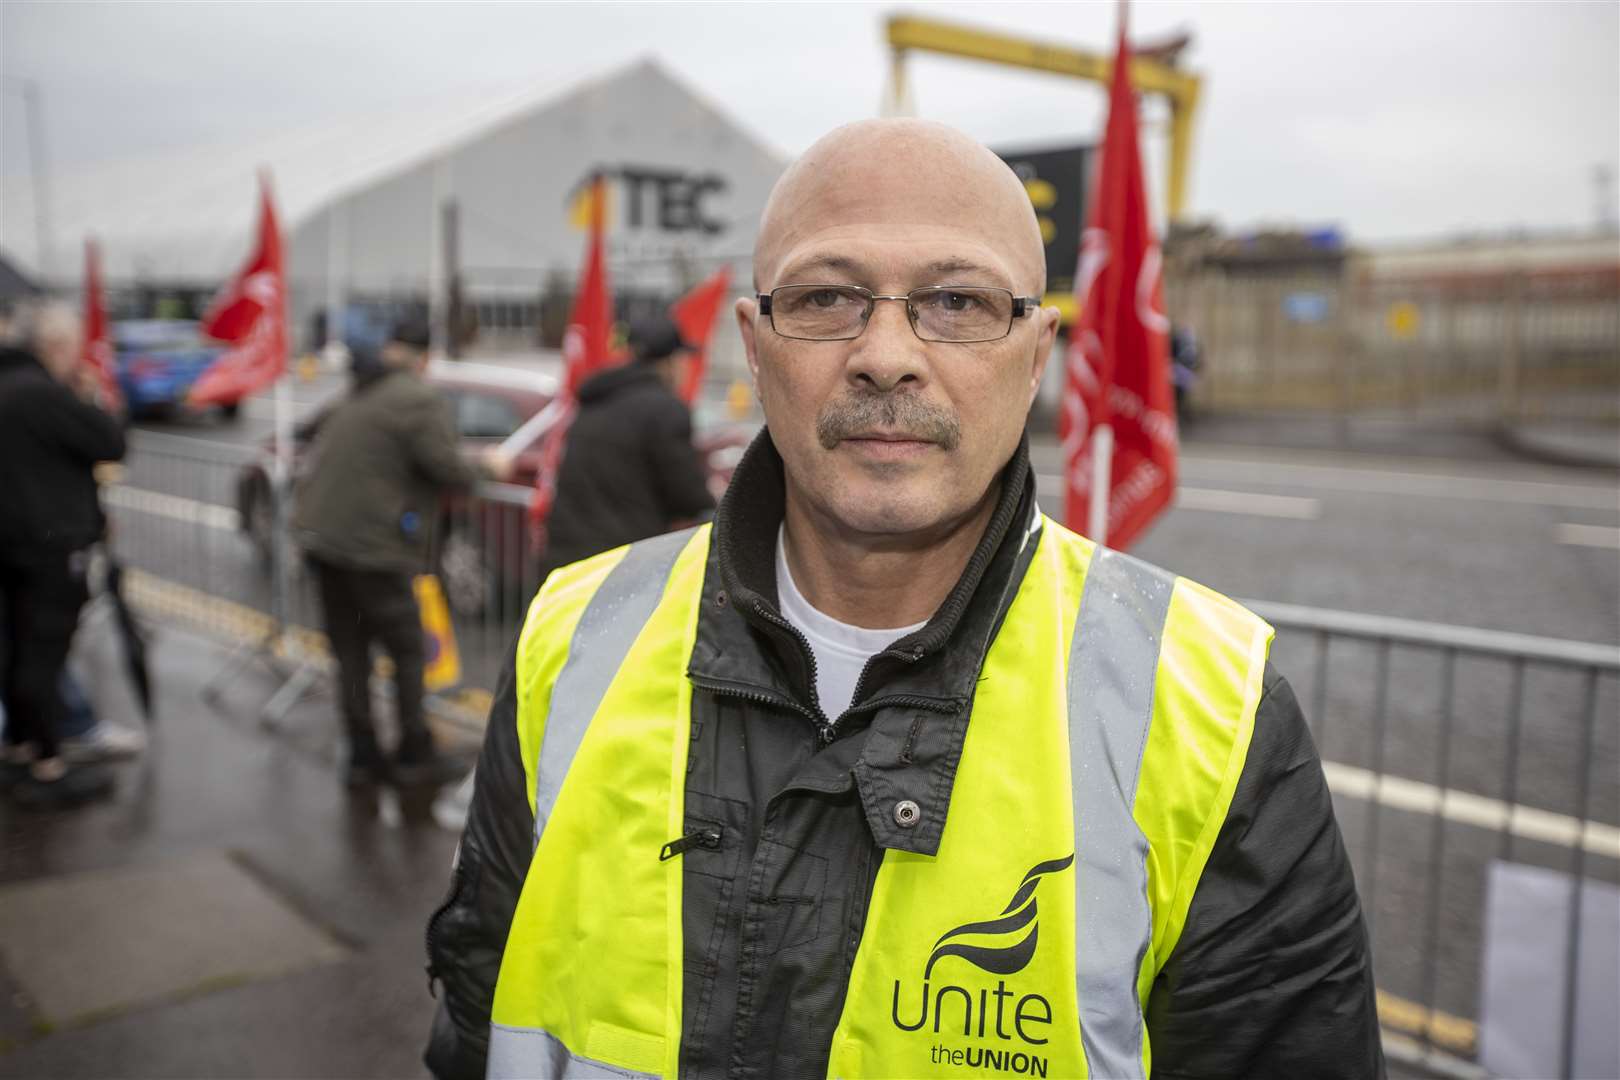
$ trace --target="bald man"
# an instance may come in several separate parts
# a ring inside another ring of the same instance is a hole
[[[426,1059],[437,1076],[744,1076],[1365,1077],[1382,1074],[1367,947],[1357,897],[1317,757],[1290,689],[1266,664],[1271,628],[1214,591],[1087,542],[1039,513],[1023,427],[1058,329],[1058,312],[1044,307],[1042,240],[1021,184],[990,151],[941,125],[890,119],[833,131],[785,171],[767,204],[755,253],[755,293],[735,313],[767,425],[739,465],[713,525],[634,544],[555,571],[536,597],[495,700],[450,897],[428,924],[429,972],[444,988]]]

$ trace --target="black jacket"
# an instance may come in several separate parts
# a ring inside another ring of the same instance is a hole
[[[0,558],[15,561],[82,548],[101,538],[105,524],[92,471],[95,462],[122,459],[126,450],[121,424],[108,413],[84,401],[50,375],[30,352],[0,347]]]
[[[634,541],[661,534],[679,522],[705,516],[716,505],[707,485],[705,468],[692,445],[692,421],[687,407],[667,388],[655,371],[634,361],[596,374],[579,387],[579,411],[567,435],[554,503],[546,521],[547,545],[542,565],[546,571]]]
[[[821,744],[809,651],[777,612],[773,552],[784,500],[781,460],[764,433],[741,462],[717,518],[689,675],[694,685],[691,761],[685,796],[688,828],[721,825],[720,849],[691,848],[682,856],[685,965],[680,1073],[685,1077],[823,1077],[875,875],[887,849],[936,853],[981,662],[1038,544],[1019,543],[1036,497],[1026,446],[1008,464],[995,517],[958,583],[929,623],[871,661],[830,745]],[[1294,695],[1281,677],[1268,669],[1251,746],[1231,809],[1192,902],[1185,928],[1146,1002],[1154,1075],[1163,1078],[1364,1078],[1384,1075],[1368,947],[1355,888],[1322,770]],[[518,745],[511,664],[497,691],[450,897],[428,925],[429,971],[444,989],[425,1060],[441,1079],[483,1075],[491,999],[505,940],[531,856],[533,824]],[[922,821],[904,830],[883,809],[904,797],[922,806]]]

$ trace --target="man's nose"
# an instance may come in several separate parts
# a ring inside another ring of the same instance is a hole
[[[876,303],[863,332],[854,342],[846,367],[846,378],[864,388],[887,392],[907,383],[923,384],[927,377],[927,357],[925,345],[914,333],[908,317],[908,303],[903,300],[881,300]]]

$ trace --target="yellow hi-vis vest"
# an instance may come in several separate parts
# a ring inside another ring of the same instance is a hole
[[[1199,878],[1229,809],[1250,741],[1272,628],[1217,593],[1091,543],[1047,519],[1032,560],[983,664],[938,854],[885,851],[830,1052],[830,1077],[908,1077],[984,1074],[1049,1077],[1147,1077],[1151,1062],[1143,1009],[1154,978],[1175,947]],[[516,663],[519,738],[535,816],[536,848],[508,936],[493,1004],[488,1073],[491,1077],[677,1076],[682,1028],[682,859],[659,860],[661,846],[682,833],[692,690],[684,674],[695,639],[710,529],[704,527],[611,551],[553,574],[529,611]]]

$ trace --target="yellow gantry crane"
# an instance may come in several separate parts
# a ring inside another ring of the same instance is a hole
[[[892,15],[887,21],[887,40],[892,51],[889,110],[896,115],[910,112],[910,97],[906,75],[906,59],[910,52],[931,52],[1067,76],[1107,85],[1111,77],[1114,58],[1064,46],[908,15]],[[1192,128],[1201,86],[1201,77],[1173,66],[1174,55],[1188,42],[1186,37],[1134,55],[1130,67],[1131,82],[1140,92],[1162,95],[1168,100],[1171,112],[1170,148],[1166,189],[1169,221],[1177,221],[1183,212],[1192,146]],[[1072,313],[1073,297],[1048,297],[1048,301],[1064,308],[1066,321]]]

